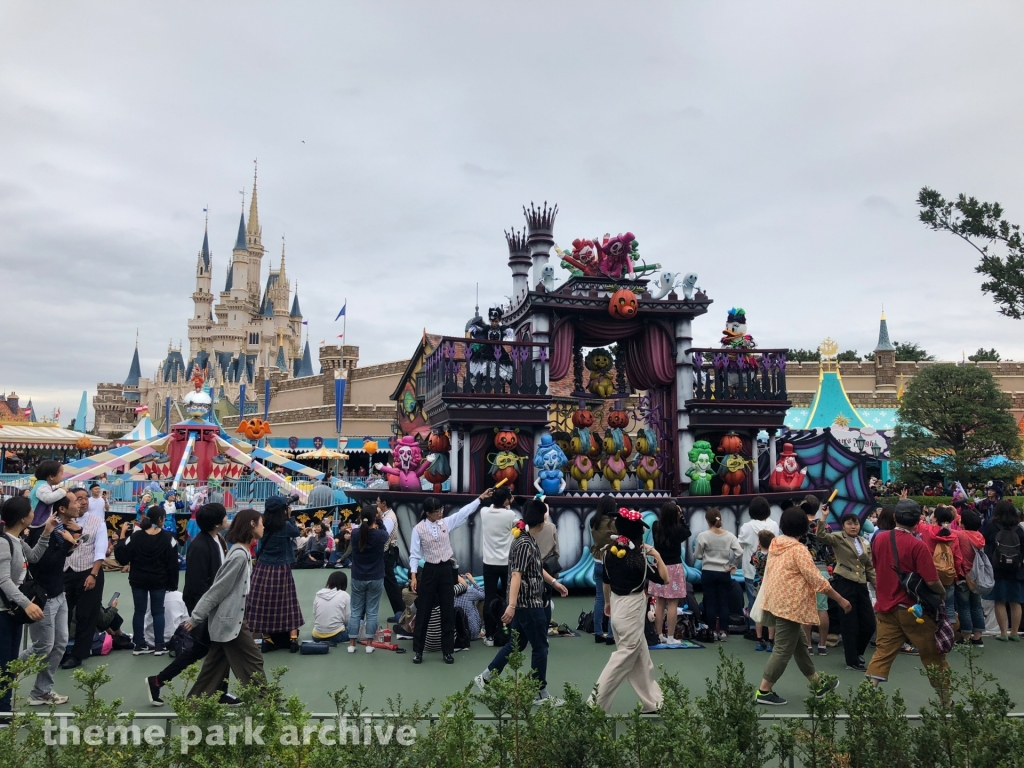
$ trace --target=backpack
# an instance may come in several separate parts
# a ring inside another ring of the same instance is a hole
[[[1004,576],[1015,577],[1020,569],[1022,561],[1020,542],[1017,531],[1017,525],[1010,528],[1000,528],[996,533],[994,539],[994,558],[993,565],[995,570]]]
[[[893,558],[893,569],[896,573],[901,587],[911,599],[920,604],[933,615],[943,604],[945,598],[932,591],[923,578],[916,572],[905,573],[900,568],[898,550],[896,540],[896,530],[889,530],[889,536]]]
[[[465,611],[461,608],[456,608],[455,613],[455,643],[454,647],[457,649],[469,649],[471,640],[468,620]]]
[[[993,567],[990,559],[984,550],[975,548],[975,558],[971,569],[966,578],[971,592],[981,596],[987,595],[994,589],[995,581]]]
[[[950,545],[943,541],[939,541],[936,545],[933,551],[932,556],[940,581],[943,586],[950,586],[956,581],[956,575],[953,554]]]
[[[167,644],[168,653],[172,657],[176,657],[190,650],[193,646],[194,640],[191,632],[187,630],[183,622],[175,630]]]

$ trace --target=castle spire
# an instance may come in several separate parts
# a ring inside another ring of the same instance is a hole
[[[887,323],[883,307],[880,322],[878,342],[876,347],[875,352],[884,351],[894,351],[895,348],[891,342],[887,326]]]
[[[125,386],[138,386],[141,376],[141,369],[138,348],[138,343],[136,342],[133,358],[130,367],[129,373],[124,383]]]
[[[209,272],[211,265],[211,257],[208,239],[208,212],[204,229],[204,237],[200,253],[200,257],[203,266],[206,271]]]
[[[240,221],[238,231],[236,238],[236,242],[234,246],[234,250],[247,250],[246,239],[246,226],[244,210],[240,217]]]
[[[258,240],[261,234],[258,217],[257,188],[257,171],[256,162],[254,159],[254,177],[253,190],[251,195],[249,213],[249,220],[247,234],[251,237]]]
[[[286,270],[285,239],[284,235],[282,235],[282,249],[279,273],[279,284],[287,285]]]

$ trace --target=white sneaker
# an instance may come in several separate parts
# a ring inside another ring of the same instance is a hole
[[[493,647],[494,645],[494,641],[492,637],[484,637],[484,638],[483,642],[486,647]]]
[[[349,645],[347,648],[347,652],[350,653],[354,653],[356,649],[355,650],[355,646]]]
[[[666,635],[659,635],[659,640],[661,645],[667,645],[671,644],[670,642],[670,638]]]
[[[489,681],[484,677],[484,673],[480,673],[474,678],[474,682],[480,691],[484,691],[486,686]]]
[[[543,704],[545,702],[549,702],[552,706],[559,707],[563,706],[565,700],[551,696],[545,687],[538,693],[533,702],[535,706]]]
[[[674,637],[668,637],[667,640],[667,645],[672,646],[681,646],[681,641]]]
[[[368,644],[365,648],[365,652],[368,654],[373,653],[374,649],[375,650],[373,646]]]
[[[52,690],[51,692],[39,697],[29,697],[28,702],[29,706],[35,706],[62,705],[68,702],[68,696],[59,694]]]

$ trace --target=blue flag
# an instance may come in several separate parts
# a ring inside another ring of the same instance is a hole
[[[341,309],[335,319],[336,320],[346,315],[347,301],[346,303]]]

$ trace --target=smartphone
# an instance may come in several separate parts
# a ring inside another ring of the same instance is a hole
[[[120,596],[120,592],[115,592],[111,597],[107,607],[109,609],[113,604],[119,597]]]

